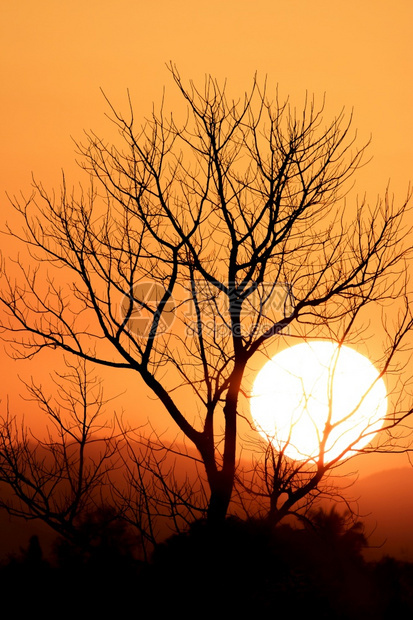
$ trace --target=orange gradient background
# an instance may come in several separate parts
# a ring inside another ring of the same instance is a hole
[[[69,185],[76,185],[83,178],[76,162],[74,139],[81,142],[83,130],[93,129],[101,137],[114,135],[114,130],[104,115],[108,110],[101,88],[117,109],[126,110],[129,89],[137,118],[150,114],[153,103],[160,103],[164,85],[168,109],[182,104],[164,63],[173,60],[185,81],[191,79],[202,84],[206,73],[227,81],[231,94],[241,94],[250,87],[255,71],[261,79],[267,76],[270,89],[278,85],[281,100],[288,96],[299,107],[306,93],[314,94],[319,103],[326,93],[326,121],[345,107],[349,114],[354,108],[354,128],[358,130],[359,146],[373,137],[368,153],[371,163],[359,171],[350,198],[366,192],[372,202],[385,192],[388,182],[399,201],[403,200],[412,177],[413,151],[413,47],[411,43],[413,4],[410,0],[379,0],[359,1],[303,0],[211,1],[203,3],[159,0],[152,4],[127,0],[100,0],[61,2],[53,0],[2,2],[0,21],[1,83],[0,113],[1,123],[0,211],[1,227],[7,221],[13,226],[13,212],[5,194],[30,193],[31,173],[49,189],[59,187],[62,168],[66,173]],[[22,391],[17,376],[46,379],[52,354],[24,364],[12,361],[2,352],[0,358],[2,373],[2,400],[9,394],[11,406],[20,407],[17,394]],[[144,421],[146,407],[156,407],[137,380],[104,371],[108,396],[125,391],[118,407],[127,407],[130,398]],[[406,456],[378,457],[363,459],[367,470],[408,464]],[[11,241],[2,235],[2,248],[6,256],[12,247]],[[173,427],[165,415],[160,428]]]

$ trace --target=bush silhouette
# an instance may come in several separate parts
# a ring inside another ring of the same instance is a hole
[[[263,520],[242,521],[229,518],[221,528],[212,528],[205,522],[196,522],[187,533],[174,536],[157,548],[153,557],[152,586],[165,594],[165,601],[172,601],[177,593],[195,606],[202,604],[202,608],[211,612],[219,608],[234,612],[253,613],[273,612],[285,604],[298,615],[313,609],[318,618],[381,618],[383,611],[374,573],[363,560],[360,551],[361,540],[365,541],[359,524],[355,529],[346,529],[335,512],[328,514],[319,513],[317,527],[296,529],[288,525],[272,526]]]

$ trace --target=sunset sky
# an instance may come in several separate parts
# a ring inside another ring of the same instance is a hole
[[[166,65],[170,60],[176,64],[184,81],[191,79],[202,85],[205,74],[211,74],[220,80],[226,79],[231,92],[241,95],[250,88],[255,71],[261,79],[267,78],[269,87],[300,106],[307,91],[320,102],[326,93],[326,121],[344,107],[349,113],[354,109],[354,123],[360,145],[372,138],[368,154],[372,161],[357,174],[355,192],[368,194],[372,202],[390,186],[397,199],[403,200],[413,176],[413,50],[411,38],[413,7],[411,0],[348,0],[344,3],[332,0],[234,0],[197,3],[188,0],[145,2],[126,0],[92,0],[84,1],[20,0],[2,3],[0,15],[1,83],[0,111],[1,123],[0,213],[1,225],[14,219],[6,194],[30,193],[31,174],[48,188],[58,187],[62,168],[66,172],[69,183],[74,185],[83,178],[77,166],[73,139],[82,141],[82,131],[92,129],[103,137],[114,131],[105,116],[108,109],[101,88],[117,109],[126,110],[128,88],[137,118],[150,114],[152,105],[160,102],[164,86],[169,108],[179,101]],[[4,366],[1,398],[6,399],[8,385],[12,392],[17,389],[17,372],[28,378],[29,366],[18,366],[2,354],[0,360]],[[396,467],[396,457],[374,460],[378,467]],[[399,457],[397,465],[408,463],[406,457]]]

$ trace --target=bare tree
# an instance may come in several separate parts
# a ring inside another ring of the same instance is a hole
[[[45,438],[33,433],[30,423],[22,416],[13,416],[9,410],[0,419],[0,487],[3,491],[0,501],[0,508],[5,509],[10,515],[28,520],[40,519],[70,544],[75,544],[87,551],[88,536],[94,537],[93,524],[111,527],[112,521],[127,527],[135,542],[135,550],[147,559],[159,541],[172,533],[177,533],[188,523],[205,515],[206,504],[201,479],[193,474],[190,482],[188,475],[177,478],[174,465],[177,457],[184,458],[182,445],[178,451],[173,445],[164,443],[158,435],[155,439],[144,435],[141,427],[137,429],[125,424],[116,414],[112,421],[108,420],[106,406],[109,400],[104,398],[101,382],[87,371],[87,363],[82,359],[75,365],[66,362],[66,371],[54,378],[55,396],[49,396],[41,387],[32,382],[26,385],[29,401],[33,401],[43,415]],[[196,464],[197,459],[188,456],[192,462]],[[198,478],[197,490],[194,482]]]
[[[291,391],[297,391],[297,397],[285,405],[293,408],[287,412],[288,433],[278,429],[283,427],[282,412],[278,420],[274,417],[274,426],[270,435],[255,423],[251,424],[252,434],[244,440],[244,446],[250,444],[251,463],[238,471],[236,485],[238,504],[247,516],[263,516],[274,525],[290,514],[305,520],[314,513],[314,505],[327,499],[344,503],[348,511],[355,511],[356,501],[351,499],[349,490],[356,479],[355,474],[342,473],[343,459],[347,463],[361,454],[403,452],[410,453],[412,444],[411,401],[409,392],[401,381],[400,367],[393,378],[389,376],[391,363],[400,344],[396,335],[385,352],[381,372],[371,371],[371,377],[357,377],[358,368],[347,375],[354,378],[354,384],[344,383],[342,374],[344,367],[339,364],[342,346],[328,345],[327,352],[333,352],[331,362],[324,367],[326,360],[322,355],[320,369],[313,370],[307,383],[290,368],[285,373],[285,378],[291,373],[295,380],[288,384]],[[281,407],[276,397],[283,403],[282,394],[275,382],[272,403],[275,411]],[[390,402],[390,411],[387,412],[387,400],[383,398],[385,388]],[[385,375],[388,379],[386,388],[381,380]]]
[[[41,387],[32,382],[26,385],[30,400],[35,401],[44,415],[46,424],[46,437],[42,439],[34,435],[24,418],[19,420],[8,411],[0,421],[0,483],[5,491],[0,502],[0,507],[6,509],[11,515],[31,519],[41,519],[57,533],[69,540],[75,539],[80,520],[86,512],[92,512],[102,507],[105,501],[103,491],[109,480],[109,472],[116,468],[119,439],[115,434],[114,426],[109,426],[108,420],[104,418],[104,400],[99,382],[86,373],[85,361],[75,365],[67,363],[67,372],[57,375],[55,381],[56,397],[49,397]]]
[[[144,434],[142,428],[134,429],[121,425],[122,439],[122,449],[119,453],[121,460],[122,477],[118,484],[110,484],[110,502],[116,512],[131,528],[139,533],[141,550],[145,559],[148,559],[156,546],[170,536],[185,531],[191,523],[205,518],[208,502],[204,487],[204,477],[198,468],[203,464],[195,455],[189,453],[182,444],[166,443],[156,433]]]
[[[313,100],[306,100],[300,113],[287,102],[272,101],[255,78],[250,92],[236,102],[227,95],[227,88],[208,76],[202,91],[192,83],[185,87],[175,67],[169,68],[187,109],[183,122],[166,113],[164,104],[141,127],[135,120],[132,105],[125,116],[110,106],[112,120],[120,132],[120,145],[111,145],[90,132],[84,145],[78,145],[83,167],[90,175],[90,188],[79,193],[69,191],[64,178],[59,197],[35,182],[32,197],[11,200],[24,225],[20,235],[14,226],[7,231],[29,248],[32,267],[19,260],[19,277],[4,267],[1,301],[10,318],[2,323],[18,355],[30,358],[50,346],[88,361],[123,371],[132,370],[155,395],[186,438],[196,447],[204,466],[210,491],[208,513],[211,522],[220,522],[227,513],[233,489],[237,455],[237,427],[244,373],[258,352],[292,337],[329,337],[342,344],[358,333],[363,314],[370,306],[394,300],[402,309],[383,352],[381,371],[386,373],[413,325],[408,303],[406,263],[410,255],[405,218],[409,197],[397,206],[388,194],[371,207],[364,200],[350,207],[345,200],[352,176],[362,164],[365,147],[358,148],[351,130],[352,118],[342,113],[325,125],[322,104],[318,109]],[[392,412],[388,424],[389,433],[399,425],[407,413]],[[325,474],[322,458],[313,487]],[[280,291],[283,302],[273,303]]]
[[[277,525],[288,516],[292,516],[304,523],[312,522],[317,510],[326,503],[341,504],[347,513],[357,517],[357,498],[351,497],[351,488],[356,479],[356,471],[352,474],[340,472],[341,461],[325,459],[322,450],[318,453],[316,459],[310,457],[297,460],[289,458],[285,453],[285,445],[279,449],[269,437],[268,440],[253,438],[252,443],[250,464],[245,460],[243,467],[237,470],[233,502],[233,511],[244,518],[262,519],[273,525]],[[351,458],[349,445],[347,461]]]

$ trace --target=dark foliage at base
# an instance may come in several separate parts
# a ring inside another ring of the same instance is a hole
[[[211,614],[280,612],[285,606],[295,618],[301,613],[319,618],[339,619],[412,617],[413,609],[413,565],[387,558],[375,564],[365,562],[361,556],[362,536],[351,530],[337,532],[330,527],[297,530],[287,526],[272,528],[264,522],[228,519],[222,528],[213,530],[202,522],[195,523],[187,533],[173,536],[155,550],[151,563],[146,564],[133,557],[133,542],[120,522],[101,523],[90,519],[85,525],[84,531],[93,532],[87,545],[63,543],[57,544],[54,562],[44,561],[37,538],[32,537],[27,550],[3,563],[0,571],[2,595],[18,602],[20,607],[42,610],[44,618],[54,615],[59,610],[69,613],[103,612],[107,614],[128,611],[128,615],[139,616],[148,609],[156,615],[160,613]]]
[[[153,582],[171,606],[181,605],[185,599],[194,608],[243,612],[273,612],[285,606],[294,614],[311,612],[316,618],[385,618],[384,606],[389,609],[389,618],[394,605],[393,594],[387,587],[382,592],[381,567],[365,564],[357,547],[350,544],[347,535],[335,537],[311,530],[296,530],[284,525],[272,530],[266,523],[229,521],[220,532],[213,532],[202,524],[196,524],[188,534],[172,538],[154,553]],[[403,591],[399,593],[400,609],[413,610],[413,583],[400,583],[402,568],[396,562],[390,570]]]

